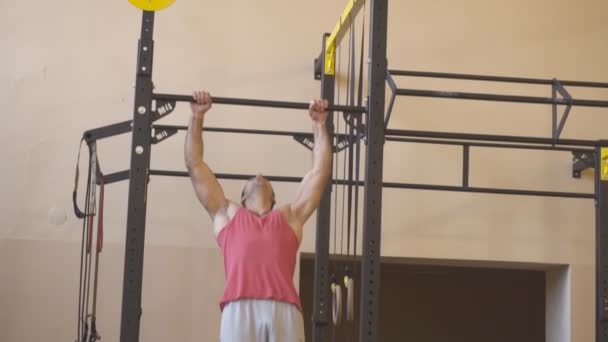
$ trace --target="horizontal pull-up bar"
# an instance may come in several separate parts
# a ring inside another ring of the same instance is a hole
[[[213,103],[218,104],[263,107],[276,108],[295,109],[309,109],[310,103],[300,102],[276,101],[268,100],[234,98],[217,97],[212,97]],[[187,102],[193,102],[193,96],[189,95],[153,94],[153,99],[166,101]],[[329,111],[345,112],[352,113],[362,113],[366,112],[366,108],[364,107],[339,105],[330,105],[328,108]]]
[[[442,98],[490,101],[538,104],[548,104],[569,105],[587,107],[597,107],[608,108],[608,101],[571,99],[572,100],[560,99],[554,99],[546,97],[519,96],[515,95],[502,95],[478,93],[455,92],[413,89],[400,89],[402,88],[396,90],[396,94],[402,96]]]
[[[429,138],[437,139],[460,140],[468,140],[494,142],[518,143],[527,144],[551,145],[572,146],[593,147],[600,146],[598,141],[591,140],[569,139],[562,139],[554,140],[549,138],[518,136],[498,135],[473,134],[461,133],[439,132],[427,131],[388,129],[386,131],[387,140],[389,136],[398,137],[406,137]]]
[[[554,79],[523,78],[521,77],[510,77],[486,75],[477,75],[465,74],[419,71],[397,70],[389,70],[389,74],[395,76],[425,77],[432,78],[455,79],[462,80],[485,81],[509,83],[537,84],[540,85],[553,85]],[[577,81],[565,81],[559,80],[559,83],[565,86],[599,88],[608,88],[608,83]]]
[[[132,120],[122,122],[93,129],[86,131],[83,136],[87,141],[94,141],[122,134],[127,133],[132,131]],[[240,134],[266,135],[273,136],[288,136],[292,137],[297,136],[311,136],[312,132],[281,131],[275,130],[244,129],[236,128],[205,127],[202,129],[206,132],[233,133]],[[179,125],[153,125],[152,128],[159,130],[187,130],[189,126]],[[343,134],[335,133],[334,136],[341,138],[345,138],[349,136],[348,134]]]

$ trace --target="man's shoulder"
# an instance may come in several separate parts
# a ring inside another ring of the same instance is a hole
[[[226,212],[226,216],[230,219],[232,219],[238,212],[242,207],[241,205],[237,203],[230,200],[227,200]]]
[[[222,230],[231,222],[241,208],[242,207],[238,204],[227,199],[227,204],[222,213],[218,213],[213,220],[214,230],[216,238]]]
[[[290,218],[292,214],[291,204],[286,204],[279,206],[276,210],[282,213],[286,218]]]
[[[286,204],[281,206],[276,210],[279,210],[290,225],[295,226],[293,227],[298,226],[301,224],[297,219],[296,215],[294,213],[292,204]]]

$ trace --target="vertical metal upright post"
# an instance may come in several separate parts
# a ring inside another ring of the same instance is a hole
[[[134,112],[133,119],[128,205],[123,286],[121,326],[120,337],[120,342],[135,342],[139,341],[140,328],[143,266],[144,257],[147,187],[149,175],[151,144],[151,111],[153,88],[152,77],[154,12],[144,11],[142,17],[142,25],[140,38],[138,46],[138,54],[135,89]]]
[[[384,116],[385,110],[385,89],[387,69],[387,42],[388,0],[371,0],[370,14],[369,59],[369,81],[367,129],[366,169],[365,177],[363,233],[361,285],[360,302],[361,310],[359,320],[359,341],[375,342],[379,341],[379,318],[381,227],[383,170],[383,157],[385,138]]]
[[[330,234],[331,202],[332,182],[329,182],[326,186],[317,211],[317,225],[315,251],[315,257],[313,307],[313,324],[312,341],[319,342],[328,340],[328,335],[329,313],[331,309],[329,281],[329,246]],[[321,97],[327,100],[329,104],[333,104],[334,98],[335,77],[332,75],[326,75],[324,71],[325,67],[323,64],[324,58],[320,58],[322,64],[321,71]],[[328,117],[327,128],[330,140],[334,145],[334,113],[330,112]],[[321,56],[325,55],[325,41],[328,33],[323,36],[323,48]]]
[[[462,187],[465,188],[469,187],[469,175],[470,145],[466,144],[464,145],[463,146],[463,178]]]
[[[608,163],[608,141],[600,141],[600,146],[596,147],[595,172],[596,208],[596,342],[608,342]]]

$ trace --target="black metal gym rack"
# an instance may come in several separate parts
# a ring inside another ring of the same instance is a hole
[[[379,315],[382,188],[391,188],[515,195],[594,199],[596,213],[596,342],[608,342],[608,268],[606,247],[608,243],[608,140],[561,139],[561,134],[571,109],[575,107],[608,107],[608,101],[573,99],[564,87],[608,88],[606,83],[456,74],[394,70],[387,70],[387,50],[388,0],[369,0],[370,22],[368,61],[368,101],[365,107],[334,105],[335,76],[324,72],[323,55],[328,34],[324,35],[321,57],[316,58],[314,76],[321,81],[321,96],[330,101],[330,112],[365,113],[365,179],[353,183],[364,188],[364,204],[360,306],[359,329],[359,341],[377,342],[379,334]],[[129,185],[120,342],[139,342],[142,308],[141,298],[145,240],[147,189],[150,176],[189,176],[184,171],[150,170],[151,146],[187,128],[183,126],[157,125],[153,123],[172,112],[178,102],[190,102],[193,97],[185,95],[154,94],[152,78],[154,42],[153,35],[155,12],[143,11],[141,31],[138,47],[133,119],[115,124],[86,131],[83,137],[89,144],[119,134],[132,133],[130,170],[104,175],[106,184],[128,179]],[[396,96],[427,97],[487,101],[544,104],[553,106],[553,128],[551,138],[455,133],[393,129],[388,127]],[[596,169],[594,193],[581,193],[474,187],[469,185],[469,156],[471,147],[568,151],[573,153],[573,176],[579,177],[581,171],[590,168]],[[462,184],[455,186],[428,184],[389,183],[383,181],[383,155],[385,142],[400,142],[462,146]],[[331,184],[328,184],[317,214],[314,302],[313,307],[313,342],[325,341],[331,307],[329,292],[329,259]],[[538,97],[439,91],[397,88],[394,76],[424,77],[543,85],[552,86],[552,97]],[[214,103],[219,104],[294,109],[307,109],[309,103],[213,97]],[[206,132],[275,135],[293,137],[299,142],[312,141],[312,133],[205,127]],[[300,182],[300,177],[268,176],[269,180],[281,182]],[[235,174],[216,174],[221,179],[247,179],[251,175]],[[387,84],[392,93],[387,107],[385,101]],[[559,118],[558,106],[566,106],[565,112]],[[332,180],[332,184],[350,184],[345,180]],[[333,140],[334,125],[327,125]]]

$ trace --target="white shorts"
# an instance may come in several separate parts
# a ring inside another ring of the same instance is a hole
[[[243,299],[226,304],[222,312],[220,332],[220,342],[304,342],[305,338],[304,327],[302,315],[297,306],[289,303],[272,300]]]

